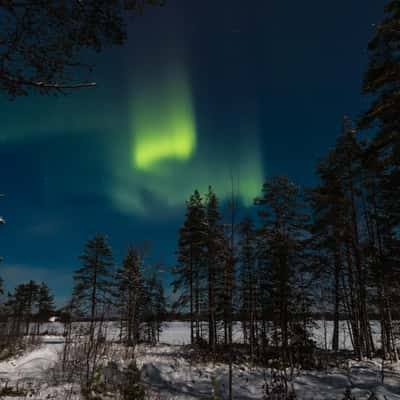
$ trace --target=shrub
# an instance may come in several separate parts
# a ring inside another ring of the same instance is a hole
[[[122,400],[145,400],[145,391],[144,387],[140,382],[140,373],[138,369],[135,361],[132,361],[128,366],[124,372],[124,378],[120,389]]]

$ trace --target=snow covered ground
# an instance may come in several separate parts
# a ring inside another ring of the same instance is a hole
[[[137,364],[141,370],[142,378],[153,394],[153,398],[159,400],[174,399],[178,400],[189,399],[210,399],[212,377],[216,378],[218,394],[222,400],[227,396],[228,366],[221,364],[193,362],[187,356],[187,347],[181,345],[189,342],[189,327],[187,323],[174,322],[167,324],[161,336],[161,342],[158,346],[140,345],[137,349]],[[400,399],[400,365],[386,366],[385,381],[381,385],[381,360],[349,362],[347,366],[329,371],[304,371],[294,376],[292,383],[299,400],[331,400],[342,399],[345,388],[350,387],[357,399],[367,399],[373,390],[379,400]],[[65,386],[54,387],[50,378],[54,367],[58,360],[63,346],[63,339],[59,334],[61,327],[50,323],[47,332],[54,334],[44,336],[42,344],[28,352],[10,360],[0,362],[0,382],[9,386],[34,387],[31,391],[20,398],[43,399],[66,399],[70,388]],[[233,373],[234,386],[233,390],[234,398],[243,400],[262,399],[265,380],[270,381],[269,371],[243,364],[234,366]],[[323,335],[315,338],[321,345],[324,341],[324,329],[318,328],[315,333]],[[68,399],[76,399],[78,394],[71,396],[69,391]]]
[[[189,322],[182,322],[175,321],[165,323],[163,332],[161,333],[160,342],[165,344],[182,345],[190,343],[190,335]],[[332,321],[317,321],[313,331],[313,335],[318,347],[323,348],[331,348],[331,344],[333,325]],[[346,321],[341,321],[339,332],[339,345],[341,350],[351,350],[352,348],[349,332],[349,328]],[[64,325],[58,322],[43,324],[41,327],[41,333],[48,335],[62,335],[64,330]],[[108,340],[118,339],[119,334],[118,323],[114,322],[108,322],[106,329]],[[380,343],[380,326],[378,321],[372,321],[371,325],[375,342],[379,347]],[[234,341],[240,343],[244,340],[240,323],[235,323],[233,331]],[[85,323],[78,323],[80,326]],[[37,326],[33,326],[34,331]]]
[[[165,328],[160,337],[160,343],[179,345],[190,343],[190,330],[188,322],[181,322],[176,321],[166,323]],[[333,321],[316,321],[316,324],[313,330],[313,337],[318,347],[325,348],[330,349],[333,329]],[[351,350],[352,348],[347,321],[341,321],[339,329],[339,345],[341,350]],[[372,321],[371,325],[375,343],[379,346],[380,344],[380,327],[378,321]],[[234,341],[238,343],[243,343],[243,338],[242,331],[240,323],[235,323],[233,331]]]
[[[144,381],[148,382],[159,395],[159,399],[203,399],[209,397],[212,377],[217,377],[217,392],[222,400],[227,398],[228,370],[226,365],[209,363],[205,364],[192,364],[179,355],[181,351],[180,346],[160,345],[155,348],[140,346],[138,354],[138,363],[142,368]],[[391,371],[385,379],[385,383],[381,385],[381,366],[378,360],[374,361],[350,363],[348,368],[332,370],[328,373],[319,371],[308,371],[299,373],[292,382],[295,392],[300,400],[331,400],[342,399],[345,388],[350,387],[358,399],[368,399],[373,390],[378,399],[400,399],[400,371]],[[265,374],[269,382],[269,371],[247,365],[235,365],[233,370],[234,398],[246,400],[255,399],[262,399],[265,380]]]
[[[61,350],[63,345],[61,338],[50,338],[48,341],[45,336],[43,339],[43,345],[15,359],[4,361],[0,363],[0,380],[16,381],[23,380],[28,381],[37,379],[47,373],[50,367],[58,361],[58,354]]]

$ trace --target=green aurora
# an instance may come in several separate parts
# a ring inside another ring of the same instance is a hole
[[[67,194],[83,197],[95,195],[108,198],[115,210],[126,215],[150,216],[183,207],[185,201],[196,188],[204,194],[210,184],[222,201],[230,199],[233,185],[235,193],[246,206],[252,205],[253,198],[259,195],[264,177],[257,113],[250,108],[232,117],[238,122],[230,140],[220,133],[212,123],[200,128],[195,99],[190,78],[185,64],[175,62],[153,71],[138,71],[131,83],[118,90],[100,87],[83,92],[78,96],[73,93],[56,101],[46,100],[32,106],[29,113],[18,119],[9,117],[7,110],[3,110],[3,127],[0,138],[5,143],[18,143],[24,141],[46,140],[46,146],[53,147],[50,167],[46,168],[47,180],[46,197],[54,203]],[[91,141],[94,146],[104,146],[95,151],[103,158],[94,162],[101,162],[101,177],[90,175],[97,169],[95,165],[88,169],[84,151],[79,149],[75,156],[60,154],[60,139],[75,142],[82,134],[86,144]],[[110,99],[106,101],[98,101],[99,97]],[[43,159],[43,166],[48,163]],[[63,175],[63,182],[58,177]]]
[[[231,197],[233,185],[235,195],[239,197],[245,206],[249,206],[260,192],[263,179],[262,159],[258,134],[258,128],[252,113],[247,117],[248,121],[238,126],[237,139],[230,142],[218,140],[216,135],[202,134],[196,126],[195,104],[187,71],[181,66],[165,71],[163,75],[151,76],[148,81],[142,77],[140,88],[136,82],[132,105],[131,144],[128,148],[122,140],[119,146],[114,147],[111,166],[114,178],[110,193],[115,207],[124,213],[146,215],[153,214],[155,210],[180,207],[196,188],[204,194],[210,184],[223,202]]]
[[[157,87],[150,87],[146,91],[144,97],[134,98],[133,107],[134,112],[132,124],[132,164],[134,168],[152,173],[160,162],[171,160],[188,161],[194,153],[196,145],[196,125],[190,86],[189,82],[181,68],[175,68],[173,76],[166,80]]]

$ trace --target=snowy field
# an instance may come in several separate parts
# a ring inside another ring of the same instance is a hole
[[[171,322],[166,324],[166,329],[164,329],[160,337],[160,342],[166,344],[181,345],[190,343],[190,326],[188,322]],[[333,327],[333,321],[317,321],[313,333],[313,337],[318,347],[330,349]],[[347,350],[351,350],[352,346],[350,338],[348,326],[346,321],[341,321],[339,332],[339,343],[340,349]],[[233,331],[233,338],[234,342],[241,343],[243,342],[243,335],[240,323],[235,323]],[[378,322],[372,322],[372,330],[375,343],[379,346],[380,344],[380,326]]]
[[[209,399],[211,392],[211,380],[214,376],[217,381],[217,392],[222,400],[227,398],[227,366],[217,363],[195,363],[185,356],[186,347],[181,346],[189,341],[189,323],[173,322],[167,324],[161,336],[161,342],[158,346],[140,345],[137,349],[137,364],[141,371],[142,380],[146,383],[152,399]],[[368,399],[373,390],[379,400],[400,399],[400,365],[386,366],[385,381],[381,385],[381,362],[377,360],[360,362],[352,361],[343,366],[328,372],[314,371],[305,371],[295,374],[292,384],[299,400],[342,400],[344,391],[347,387],[351,387],[353,395],[358,399]],[[22,397],[14,396],[13,399],[79,399],[78,389],[65,385],[55,385],[52,376],[63,347],[62,328],[62,324],[49,324],[46,328],[48,334],[44,337],[41,345],[13,359],[0,362],[0,380],[3,385],[22,388],[27,392]],[[269,380],[269,371],[243,364],[233,366],[234,399],[262,399],[265,379]],[[316,339],[322,346],[324,343],[324,329],[320,327],[316,331]],[[237,340],[240,340],[239,330],[236,329]],[[325,330],[330,333],[329,325]],[[112,326],[109,333],[113,333]]]
[[[175,321],[165,323],[160,338],[160,343],[174,345],[183,345],[190,344],[190,327],[189,322],[181,322]],[[318,347],[330,349],[333,326],[333,321],[317,321],[313,333],[313,337]],[[341,350],[351,350],[352,346],[350,338],[348,325],[346,321],[341,321],[339,332],[339,345]],[[59,336],[63,334],[64,328],[63,324],[57,322],[44,324],[41,327],[42,334]],[[106,326],[106,333],[109,340],[117,340],[119,333],[118,323],[114,322],[109,322]],[[244,342],[240,323],[235,323],[233,331],[233,341],[239,343]],[[375,343],[380,347],[380,326],[378,322],[372,321],[371,325]],[[32,332],[35,332],[37,326],[33,326]],[[81,327],[83,323],[77,323]],[[205,333],[204,337],[208,337]]]

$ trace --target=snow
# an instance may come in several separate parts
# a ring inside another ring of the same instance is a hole
[[[140,346],[137,353],[138,366],[142,368],[143,380],[148,383],[157,394],[159,399],[194,399],[210,397],[211,380],[214,376],[217,381],[217,393],[221,399],[226,398],[228,381],[228,366],[217,363],[192,363],[182,356],[182,347],[178,346],[161,344],[155,347]],[[295,374],[292,383],[295,391],[299,399],[308,400],[331,400],[342,399],[346,388],[351,387],[352,393],[361,399],[367,399],[373,390],[379,400],[390,399],[400,399],[400,369],[386,374],[385,383],[381,385],[381,364],[380,360],[365,362],[354,362],[347,368],[333,370],[329,372],[321,371],[302,371]],[[265,373],[268,379],[271,371],[244,365],[233,365],[234,398],[243,400],[262,399]]]
[[[160,342],[165,344],[182,345],[190,343],[190,322],[185,322],[173,321],[165,323],[165,328],[160,337]],[[331,341],[333,329],[333,321],[316,321],[313,331],[313,337],[318,347],[325,348],[325,338],[326,336],[327,348],[331,348]],[[341,321],[339,325],[339,347],[343,350],[351,350],[352,348],[347,321]],[[378,321],[371,321],[371,327],[375,343],[379,346],[380,344],[380,326]],[[233,338],[234,342],[241,343],[243,342],[243,337],[240,323],[235,323],[233,329]]]
[[[212,378],[216,379],[217,393],[222,400],[227,397],[228,367],[220,363],[193,361],[189,356],[190,349],[186,346],[190,339],[189,323],[184,322],[168,322],[161,336],[159,345],[139,345],[136,350],[137,365],[140,369],[143,382],[149,387],[154,399],[177,399],[175,400],[210,398]],[[384,383],[381,382],[382,360],[350,361],[341,367],[327,371],[296,371],[291,382],[299,400],[341,400],[346,387],[351,387],[353,395],[362,400],[367,399],[373,390],[379,400],[400,399],[400,365],[386,365]],[[41,344],[12,359],[0,362],[0,383],[14,385],[32,382],[38,387],[30,397],[37,400],[48,398],[64,400],[67,392],[75,390],[75,395],[69,398],[74,400],[79,398],[79,390],[67,385],[51,386],[49,378],[55,365],[59,359],[63,346],[62,325],[53,322],[51,334],[43,336]],[[252,400],[262,399],[265,376],[270,383],[270,371],[244,364],[233,366],[234,399]],[[321,323],[314,333],[317,343],[324,343],[324,330]],[[109,332],[112,337],[116,334],[115,324],[110,324]],[[239,324],[236,328],[236,338],[240,341]],[[329,323],[325,331],[330,332]]]
[[[42,340],[42,345],[38,348],[26,353],[20,357],[0,362],[0,381],[13,381],[39,379],[45,376],[47,372],[59,359],[59,354],[63,347],[63,338],[54,336],[44,336]]]
[[[160,342],[165,344],[180,345],[190,344],[190,322],[173,321],[164,323],[164,329],[160,336]],[[331,348],[331,341],[333,329],[333,321],[316,321],[313,331],[313,337],[318,347],[325,348],[325,337],[326,335],[327,349]],[[347,321],[341,321],[339,325],[339,347],[343,350],[351,350],[352,348]],[[57,322],[50,323],[42,324],[40,332],[47,335],[62,335],[64,331],[63,323]],[[119,326],[117,322],[108,322],[106,325],[106,333],[108,340],[117,340],[119,337]],[[371,327],[375,343],[380,347],[380,325],[378,321],[371,321]],[[240,343],[243,342],[243,337],[240,323],[234,323],[233,336],[234,342]],[[76,327],[86,324],[81,322],[76,324]],[[33,326],[34,331],[37,326]]]
[[[190,343],[190,325],[186,322],[181,322],[175,321],[166,323],[164,328],[160,336],[160,343],[175,345],[184,345]]]
[[[228,369],[226,365],[209,363],[192,363],[182,356],[182,346],[166,345],[159,345],[155,347],[139,346],[137,353],[137,364],[141,368],[143,381],[150,385],[153,391],[158,394],[157,398],[164,399],[188,399],[209,398],[211,393],[211,381],[214,376],[217,380],[217,393],[222,396],[226,393],[228,378]],[[262,391],[263,377],[263,371],[242,366],[236,372],[234,381],[235,389],[234,387],[235,398],[246,399],[260,399]]]

